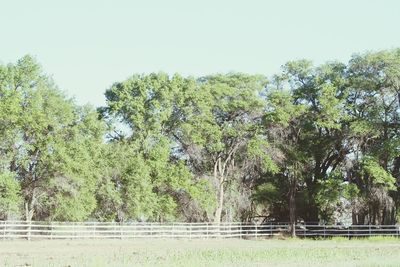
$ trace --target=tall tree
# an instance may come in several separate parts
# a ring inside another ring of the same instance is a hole
[[[235,179],[251,179],[245,171],[249,164],[254,164],[247,159],[259,160],[264,168],[276,168],[265,149],[267,142],[260,135],[260,130],[262,114],[265,104],[260,94],[265,90],[266,81],[264,77],[234,73],[226,75],[217,75],[204,77],[198,80],[198,85],[187,88],[184,92],[184,101],[177,116],[181,122],[174,134],[175,140],[179,143],[182,153],[188,157],[189,163],[193,171],[210,179],[215,188],[215,198],[217,203],[214,214],[214,221],[218,223],[222,220],[223,211],[226,198],[226,191],[228,186],[232,185]]]
[[[282,91],[272,91],[268,97],[268,109],[265,115],[265,122],[268,128],[268,134],[271,144],[281,152],[281,157],[275,160],[278,162],[280,169],[278,176],[282,177],[287,184],[288,190],[287,194],[288,198],[288,202],[290,229],[291,236],[296,236],[295,229],[295,225],[297,220],[296,207],[296,194],[298,190],[299,184],[303,182],[304,178],[303,173],[307,162],[305,153],[302,147],[304,115],[306,114],[307,108],[305,105],[296,103],[290,93]]]
[[[82,108],[77,106],[60,92],[49,78],[43,74],[39,65],[32,57],[26,56],[13,65],[1,66],[0,86],[1,104],[0,121],[4,122],[0,125],[2,168],[13,173],[20,184],[24,203],[26,220],[36,219],[83,220],[88,217],[96,205],[93,192],[96,181],[95,167],[96,145],[102,142],[103,128],[102,124],[98,121],[96,112],[90,108],[86,107]]]
[[[107,107],[103,109],[103,115],[111,118],[118,119],[130,129],[131,134],[118,142],[124,142],[129,148],[130,153],[125,156],[129,163],[122,169],[123,173],[120,174],[121,184],[124,191],[122,199],[130,213],[130,217],[137,219],[142,215],[146,219],[162,221],[171,220],[178,217],[178,212],[187,202],[187,196],[200,203],[199,208],[209,205],[206,200],[206,192],[207,188],[202,180],[195,180],[189,170],[185,165],[185,160],[176,149],[176,145],[173,141],[172,137],[179,119],[174,117],[178,104],[182,97],[182,88],[189,86],[194,82],[190,79],[184,79],[179,76],[170,77],[161,73],[144,76],[134,75],[130,79],[114,85],[106,93]],[[131,194],[136,190],[143,190],[138,194]]]
[[[347,93],[346,65],[336,62],[327,63],[318,67],[313,67],[311,62],[304,60],[288,62],[284,67],[282,76],[280,78],[279,85],[286,88],[291,91],[293,95],[293,99],[296,104],[302,104],[307,106],[307,112],[302,118],[302,132],[303,136],[302,140],[301,149],[311,158],[306,169],[305,181],[306,185],[307,205],[303,220],[317,222],[318,220],[318,208],[315,199],[318,186],[318,182],[324,179],[342,163],[350,151],[347,140],[348,130],[348,118],[346,113],[344,112]]]
[[[348,113],[351,120],[351,134],[349,141],[354,147],[353,167],[349,171],[349,180],[358,186],[362,195],[358,204],[355,208],[354,223],[395,223],[393,196],[397,198],[396,188],[394,186],[394,181],[388,178],[394,176],[398,179],[399,159],[399,118],[400,68],[400,49],[375,53],[368,53],[361,55],[355,55],[349,63],[348,72],[349,80]]]

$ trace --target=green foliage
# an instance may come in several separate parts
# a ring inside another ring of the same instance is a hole
[[[396,185],[395,187],[396,180],[393,176],[378,164],[373,158],[369,157],[365,157],[362,162],[361,164],[362,168],[362,175],[364,176],[365,182],[366,184],[375,185],[380,185],[384,187],[389,190],[397,190]]]
[[[334,204],[338,202],[342,196],[345,199],[351,200],[358,196],[359,190],[355,185],[344,181],[342,174],[338,173],[339,172],[334,172],[329,175],[327,179],[319,182],[320,186],[317,194],[317,198],[319,203],[324,206],[328,205],[330,203]]]
[[[330,129],[341,129],[341,123],[343,116],[342,106],[341,100],[336,97],[337,88],[332,85],[328,84],[329,85],[323,85],[318,98],[319,100],[320,110],[316,119],[315,124],[319,127]]]
[[[115,184],[112,180],[110,176],[105,176],[98,180],[98,187],[96,191],[96,196],[97,206],[94,212],[94,217],[101,221],[115,221],[118,216],[118,212],[122,206],[123,202],[121,194]]]
[[[259,137],[255,137],[254,139],[250,140],[247,148],[248,154],[249,159],[254,160],[255,160],[259,159],[261,163],[260,165],[263,170],[263,171],[267,171],[273,173],[277,173],[279,170],[279,168],[269,154],[269,153],[268,149],[270,145],[267,140],[263,139]]]
[[[280,192],[274,184],[270,182],[266,182],[258,186],[252,196],[252,199],[257,202],[268,202],[271,204],[277,201],[277,200],[280,196]]]
[[[289,92],[279,91],[272,91],[268,96],[268,111],[265,115],[266,124],[275,124],[279,125],[283,127],[288,127],[292,119],[302,114],[305,110],[305,106],[301,105],[297,105],[293,104],[293,98]]]
[[[21,189],[19,184],[15,178],[15,174],[7,172],[0,172],[0,217],[3,221],[7,219],[14,214],[18,214],[19,209],[22,201],[21,196]]]
[[[360,192],[356,185],[351,183],[345,182],[342,174],[338,172],[333,172],[324,180],[319,182],[318,190],[316,196],[316,202],[319,206],[321,217],[325,222],[335,223],[333,216],[335,212],[338,213],[342,213],[346,211],[345,202],[349,203],[355,199],[359,194]]]
[[[212,213],[215,209],[216,205],[215,200],[214,198],[210,198],[210,195],[215,195],[215,190],[212,186],[211,182],[204,178],[198,180],[193,184],[190,186],[189,190],[189,194],[194,200],[199,207],[201,211],[203,211],[207,214],[212,214]]]

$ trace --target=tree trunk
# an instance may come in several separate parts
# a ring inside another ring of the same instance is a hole
[[[304,220],[308,222],[310,222],[314,223],[319,221],[318,212],[318,207],[315,200],[316,190],[316,184],[311,178],[306,180],[307,190],[307,207]]]
[[[33,205],[32,201],[30,202],[25,202],[25,217],[27,224],[26,239],[29,240],[31,239],[31,222],[33,215],[34,211],[33,209]]]
[[[392,174],[397,180],[398,183],[400,180],[400,157],[396,157],[394,160]]]
[[[219,223],[221,222],[221,218],[223,206],[224,194],[224,185],[222,181],[219,186],[218,198],[217,207],[215,213],[214,221],[215,223]]]
[[[223,161],[220,154],[215,161],[214,166],[214,178],[218,184],[218,189],[216,199],[217,197],[217,207],[214,215],[214,222],[219,224],[221,222],[224,198],[225,183],[228,176],[231,170],[234,166],[234,160],[233,156],[241,143],[240,142],[235,144],[229,152]]]
[[[32,202],[28,203],[29,202],[25,202],[25,218],[26,222],[30,222],[32,220],[34,212],[33,207]]]
[[[218,185],[217,196],[216,194],[217,202],[217,207],[214,214],[214,223],[218,223],[218,225],[221,221],[221,218],[223,206],[224,194],[224,180],[223,169],[221,165],[221,158],[217,159],[214,165],[214,179],[217,181]]]
[[[291,237],[295,237],[296,235],[296,203],[295,199],[296,189],[296,180],[294,177],[290,180],[293,180],[290,182],[289,195],[289,229]]]

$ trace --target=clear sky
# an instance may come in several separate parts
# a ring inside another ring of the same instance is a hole
[[[305,58],[313,60],[317,64],[329,60],[347,61],[353,53],[400,47],[400,0],[214,0],[146,0],[139,1],[108,0],[0,0],[0,59],[2,63],[14,62],[25,54],[35,55],[47,73],[52,75],[58,85],[81,104],[88,103],[98,106],[104,103],[104,91],[117,81],[121,81],[134,73],[145,73],[161,71],[189,75],[201,75],[219,72],[237,71],[264,74],[269,76],[279,71],[281,65],[289,60]]]

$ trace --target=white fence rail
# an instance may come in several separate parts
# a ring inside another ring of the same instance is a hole
[[[261,238],[288,233],[289,225],[285,223],[264,224],[240,223],[222,223],[218,224],[210,223],[113,223],[87,222],[78,223],[64,222],[36,222],[14,221],[0,221],[0,239],[15,239],[19,238],[30,239],[123,239],[150,238],[183,238],[190,239],[199,238],[203,239],[212,238]],[[334,225],[309,225],[304,224],[296,226],[297,235],[303,237],[330,237],[334,236],[353,237],[384,235],[400,237],[400,229],[398,225],[356,225],[347,227]]]

